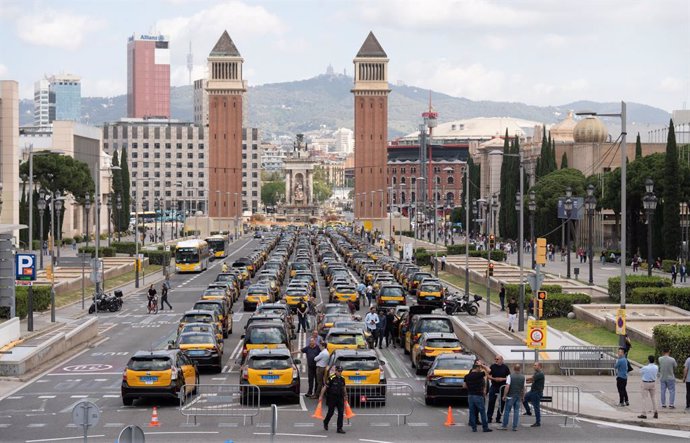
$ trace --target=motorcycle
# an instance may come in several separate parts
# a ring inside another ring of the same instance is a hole
[[[443,309],[449,315],[453,315],[457,313],[466,312],[470,315],[473,316],[477,315],[479,308],[479,302],[483,297],[479,295],[474,295],[472,300],[470,300],[468,295],[453,294],[444,300]]]
[[[115,294],[109,293],[100,293],[93,296],[93,302],[88,311],[89,314],[92,314],[97,311],[104,312],[106,311],[113,312],[119,311],[123,305],[122,297],[123,295],[121,291],[115,291]]]

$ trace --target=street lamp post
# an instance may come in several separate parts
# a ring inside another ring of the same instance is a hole
[[[389,248],[389,256],[393,256],[393,239],[394,237],[392,227],[392,223],[393,201],[393,193],[394,187],[390,186],[392,187],[388,187],[388,202],[389,224],[389,240],[388,244]]]
[[[55,224],[55,217],[56,211],[62,210],[62,202],[63,198],[60,192],[56,191],[53,195],[52,202],[52,209],[51,224],[53,227],[53,239],[56,239],[56,232],[59,238],[59,233],[60,229]],[[54,254],[51,254],[51,268],[52,272],[51,287],[51,323],[54,323],[56,321],[55,310],[55,292],[54,288],[55,268],[55,260]],[[59,225],[59,214],[58,217],[57,215]],[[51,247],[51,252],[53,250]]]
[[[486,315],[491,314],[491,277],[489,274],[489,269],[491,266],[491,245],[487,238],[487,246],[486,250],[487,254],[486,279]],[[489,220],[487,225],[490,230],[489,235],[494,234],[493,228],[493,224],[494,208],[498,208],[498,203],[496,200],[496,196],[495,194],[491,196],[491,201],[487,203],[487,213]]]
[[[647,248],[648,276],[652,276],[652,263],[653,259],[652,248],[652,218],[657,205],[657,197],[653,194],[654,187],[654,183],[651,178],[647,178],[645,182],[646,193],[643,199],[643,206],[647,216]]]
[[[106,201],[107,210],[108,218],[108,247],[111,247],[111,219],[113,202],[112,201],[112,194],[107,194]]]
[[[534,221],[536,209],[536,193],[534,190],[530,190],[529,194],[529,198],[528,207],[530,214],[530,232],[531,268],[534,269],[536,268],[535,257],[535,242],[534,225]]]
[[[226,214],[228,218],[228,228],[227,235],[230,235],[230,194],[232,194],[228,191],[226,191],[226,205],[227,207]]]
[[[57,254],[56,265],[59,264],[61,244],[62,244],[61,226],[60,219],[61,215],[60,213],[63,207],[63,203],[64,197],[61,197],[61,193],[58,191],[56,191],[54,197],[57,221],[56,229],[57,241]]]
[[[89,215],[91,204],[91,200],[90,193],[86,192],[83,205],[86,224],[86,230],[85,230],[88,242],[88,235],[89,229],[88,225],[89,219]],[[82,290],[82,309],[85,309],[85,260],[86,250],[81,254],[82,270],[81,288]]]
[[[239,197],[240,193],[238,192],[234,192],[235,200],[235,228],[236,234],[234,238],[239,239],[240,235],[239,222],[239,214],[241,210],[239,202]]]
[[[436,277],[438,277],[438,244],[437,239],[438,225],[437,221],[438,195],[438,183],[435,179],[434,189],[433,222],[432,229],[434,230],[433,234],[434,250],[434,272]]]
[[[572,194],[572,190],[569,185],[566,189],[566,197],[564,202],[564,206],[566,219],[566,243],[567,265],[567,278],[570,279],[571,277],[571,270],[570,237],[570,219],[573,207]]]
[[[520,270],[519,275],[520,288],[519,301],[518,331],[524,331],[524,325],[525,317],[524,312],[525,294],[523,276],[524,267],[523,258],[524,228],[524,208],[522,194],[520,191],[516,194],[515,210],[519,212],[519,221],[518,246],[517,244],[518,252],[518,262]]]
[[[45,199],[46,195],[46,191],[43,187],[39,191],[39,199],[37,204],[39,213],[40,221],[40,240],[41,242],[39,250],[40,250],[40,269],[44,269],[44,254],[43,250],[44,238],[44,212],[46,208],[46,201]]]
[[[464,169],[465,175],[465,213],[466,217],[465,234],[465,295],[469,297],[469,282],[470,278],[469,263],[469,245],[470,223],[470,214],[469,216],[470,208],[470,174],[469,165],[466,161]],[[473,205],[472,210],[476,217],[476,209]]]
[[[620,214],[624,214],[621,218],[621,242],[620,246],[621,252],[620,275],[620,308],[625,310],[626,304],[626,277],[627,235],[626,231],[627,227],[627,217],[624,215],[627,214],[627,103],[621,100],[621,113],[606,113],[598,114],[594,112],[580,112],[575,115],[597,115],[607,117],[619,117],[621,120],[621,146],[620,150],[621,154],[621,190],[620,195],[621,207]],[[619,346],[625,347],[625,336],[619,335]]]
[[[122,207],[122,202],[121,195],[117,193],[116,200],[116,205],[118,222],[122,217],[121,213]],[[122,241],[121,240],[121,229],[119,229],[119,222],[118,225],[118,242]]]
[[[589,271],[589,285],[594,285],[593,278],[593,218],[596,207],[597,201],[594,195],[594,187],[591,183],[587,188],[587,196],[585,199],[585,207],[588,218],[588,249]]]

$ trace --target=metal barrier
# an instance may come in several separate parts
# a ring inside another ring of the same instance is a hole
[[[394,383],[396,384],[378,385],[348,385],[347,388],[350,405],[356,415],[367,416],[396,416],[398,425],[400,425],[401,417],[404,424],[407,424],[407,417],[411,416],[414,411],[414,393],[411,385],[402,383]]]
[[[585,346],[563,346],[559,348],[559,368],[564,375],[574,375],[576,370],[584,370],[605,371],[615,375],[614,365],[617,359],[617,347]]]
[[[540,404],[540,411],[542,416],[564,417],[564,424],[567,425],[568,417],[574,421],[580,414],[580,389],[578,386],[564,385],[545,385]],[[502,397],[507,385],[502,385],[500,391],[500,396]],[[525,384],[525,395],[528,391],[529,384]]]
[[[197,416],[243,417],[243,425],[247,424],[245,419],[250,418],[250,424],[254,423],[253,419],[260,413],[261,392],[259,387],[255,385],[223,384],[200,384],[194,386],[194,392],[186,398],[180,395],[180,411],[182,415],[186,416],[188,424],[190,417],[194,417],[194,424],[197,424]],[[184,388],[180,392],[185,392]]]

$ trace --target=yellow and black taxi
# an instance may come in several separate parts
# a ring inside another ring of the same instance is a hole
[[[429,368],[438,355],[452,353],[462,353],[463,349],[462,344],[455,334],[443,333],[423,333],[419,340],[419,346],[414,346],[411,355],[412,365],[416,370],[417,375],[421,374]]]
[[[233,268],[237,268],[245,270],[248,273],[247,278],[254,276],[255,272],[255,268],[254,263],[250,258],[246,257],[242,257],[234,261],[232,265]]]
[[[417,300],[418,304],[431,304],[440,306],[443,304],[445,293],[445,289],[439,280],[426,278],[419,285],[417,289]]]
[[[219,273],[216,277],[215,282],[230,282],[238,293],[243,286],[243,282],[239,275],[241,272],[234,270],[231,272],[225,272]]]
[[[191,332],[201,332],[210,333],[216,336],[221,333],[216,324],[208,323],[203,323],[197,322],[195,323],[187,323],[180,329],[179,329],[177,334],[178,336],[184,333]]]
[[[121,390],[122,401],[125,406],[130,406],[136,398],[169,398],[185,400],[187,395],[193,392],[199,381],[199,374],[193,362],[179,348],[170,350],[138,351],[132,356],[124,369]]]
[[[308,302],[309,298],[309,290],[304,286],[300,285],[298,286],[292,286],[288,287],[283,295],[283,299],[284,299],[287,305],[296,310],[296,307],[301,301]]]
[[[383,285],[379,290],[377,296],[377,307],[382,308],[388,308],[406,304],[406,293],[402,286],[395,284],[391,284],[389,285]]]
[[[290,268],[290,278],[291,278],[295,277],[298,271],[307,271],[311,272],[311,268],[309,263],[301,261],[296,261],[291,263]]]
[[[209,284],[207,288],[212,289],[225,290],[228,295],[230,301],[230,305],[232,305],[236,298],[236,289],[232,282],[228,281],[221,282],[217,281]]]
[[[218,287],[209,288],[205,289],[200,298],[203,300],[224,300],[230,308],[233,306],[233,301],[228,291],[223,288]]]
[[[332,327],[328,332],[325,339],[328,352],[332,354],[335,350],[342,349],[368,349],[366,338],[362,330],[354,328],[344,328]]]
[[[419,286],[423,279],[428,278],[433,278],[433,274],[423,271],[419,271],[412,274],[407,281],[407,288],[411,295],[416,295],[418,286]]]
[[[290,348],[290,339],[284,325],[273,322],[254,322],[247,327],[244,335],[242,336],[243,340],[242,361],[244,361],[249,351],[253,349],[265,349]]]
[[[214,311],[206,310],[189,310],[184,313],[179,322],[178,327],[178,335],[186,323],[209,323],[217,326],[217,340],[222,341],[223,337],[222,325]]]
[[[373,344],[373,338],[370,330],[366,326],[364,322],[352,319],[354,320],[341,320],[334,323],[333,328],[343,328],[356,329],[362,331],[366,342],[370,348]]]
[[[325,374],[329,374],[337,365],[343,368],[342,374],[346,383],[349,399],[352,406],[358,406],[366,404],[384,406],[386,401],[386,380],[384,368],[384,362],[379,359],[375,351],[370,349],[364,350],[351,350],[341,349],[333,352],[330,356]]]
[[[258,284],[252,284],[248,289],[243,302],[243,306],[245,311],[251,311],[256,309],[257,305],[265,303],[270,303],[273,301],[271,292],[270,288],[266,285]]]
[[[351,320],[352,316],[348,313],[338,312],[331,313],[325,314],[324,318],[319,330],[319,335],[325,338],[329,331],[333,326],[335,322],[342,320]]]
[[[222,326],[223,337],[225,338],[232,333],[233,327],[232,312],[229,307],[226,300],[222,299],[202,299],[194,303],[193,310],[210,310],[215,312]]]
[[[205,366],[213,368],[216,372],[220,372],[222,368],[223,347],[222,342],[217,341],[214,334],[203,332],[188,332],[179,334],[172,347],[180,349],[188,357],[199,367]]]
[[[419,347],[419,340],[424,332],[436,332],[454,334],[454,329],[451,318],[447,315],[430,314],[412,315],[411,309],[411,320],[408,328],[405,334],[404,343],[404,350],[405,354],[411,353],[415,347]]]
[[[467,390],[464,386],[464,378],[471,370],[476,360],[476,356],[469,354],[457,354],[456,353],[439,355],[434,361],[428,371],[425,383],[425,401],[426,405],[432,405],[436,399],[460,398],[468,396]]]
[[[300,403],[300,373],[298,367],[300,360],[292,358],[290,351],[284,348],[277,349],[253,349],[248,352],[240,371],[240,384],[241,400],[243,404],[250,403],[253,392],[249,385],[259,386],[261,397],[272,396],[289,397],[293,403]]]
[[[357,310],[360,308],[359,303],[359,297],[356,288],[353,284],[349,283],[339,284],[333,287],[329,297],[329,303],[337,302],[338,303],[342,303],[353,302]]]
[[[315,277],[312,273],[311,271],[297,271],[296,275],[290,280],[291,284],[292,282],[301,281],[305,281],[314,289],[316,285],[317,281]]]

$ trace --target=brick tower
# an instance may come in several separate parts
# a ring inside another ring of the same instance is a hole
[[[389,94],[387,69],[388,57],[371,31],[354,59],[354,87],[351,91],[354,95],[355,177],[355,206],[354,215],[356,219],[381,219],[386,217],[387,211],[386,197],[387,193],[387,154],[388,94]]]
[[[209,146],[209,217],[235,218],[242,215],[242,126],[243,121],[242,106],[245,89],[242,76],[243,59],[226,30],[225,30],[208,56],[208,67],[209,77],[207,86],[209,109],[209,128],[208,132]],[[225,198],[229,191],[230,198]]]

